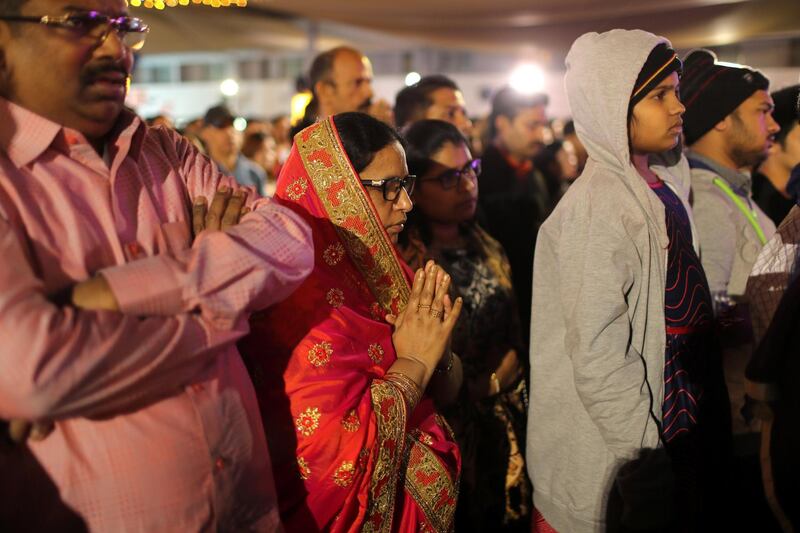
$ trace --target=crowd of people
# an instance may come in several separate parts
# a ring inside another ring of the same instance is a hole
[[[666,39],[636,29],[584,34],[574,42],[566,59],[566,88],[573,119],[563,123],[548,118],[548,96],[502,88],[493,95],[489,117],[471,117],[457,82],[437,73],[399,91],[393,104],[373,97],[370,59],[345,45],[317,55],[309,70],[312,98],[300,123],[291,125],[288,116],[249,119],[241,132],[230,109],[217,104],[179,130],[164,114],[143,120],[124,105],[133,59],[149,29],[118,0],[0,0],[0,293],[0,531],[494,531],[521,532],[792,531],[800,525],[796,487],[798,432],[797,357],[800,284],[796,262],[800,232],[800,84],[770,93],[770,81],[755,68],[722,62],[706,49],[679,56]]]

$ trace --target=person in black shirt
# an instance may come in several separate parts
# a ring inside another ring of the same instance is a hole
[[[551,138],[546,112],[548,97],[543,94],[526,95],[505,87],[494,96],[489,121],[489,142],[482,157],[483,169],[479,179],[479,218],[484,228],[505,248],[511,268],[513,283],[520,312],[521,327],[526,345],[529,337],[533,258],[538,229],[554,206],[545,178],[534,166],[533,158],[540,153]]]
[[[753,199],[778,227],[795,204],[786,187],[793,168],[800,163],[800,117],[797,110],[798,99],[800,95],[800,85],[794,85],[771,94],[775,105],[772,116],[782,129],[775,135],[775,141],[766,160],[753,172],[752,183]]]

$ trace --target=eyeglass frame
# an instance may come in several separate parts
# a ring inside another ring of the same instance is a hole
[[[112,31],[116,32],[125,46],[132,50],[139,50],[143,46],[150,28],[141,18],[125,15],[113,17],[94,10],[76,12],[57,16],[51,16],[47,15],[41,16],[0,15],[0,20],[15,22],[30,22],[49,26],[62,28],[73,31],[79,31],[78,27],[69,23],[70,19],[77,16],[87,15],[107,27],[102,35],[95,37],[97,42],[96,46],[100,46],[108,37]],[[140,25],[140,29],[136,31],[126,30],[122,31],[119,24],[122,19],[129,21],[137,21]],[[131,45],[126,44],[124,39],[127,34],[135,34],[142,35],[142,40],[138,43]],[[86,31],[83,36],[88,35],[90,31]]]
[[[405,190],[409,196],[412,194],[417,180],[417,175],[409,174],[403,177],[392,177],[379,180],[359,180],[364,187],[381,188],[384,200],[395,203],[400,196],[400,190]],[[387,184],[392,183],[393,182],[400,182],[400,187],[393,198],[389,198],[388,195]],[[409,180],[412,184],[407,187]]]
[[[481,158],[473,158],[460,168],[449,168],[432,177],[421,179],[420,183],[431,181],[439,181],[439,182],[443,190],[450,190],[458,187],[461,183],[463,178],[471,173],[474,177],[475,182],[482,172],[482,163]],[[456,174],[456,180],[454,184],[449,186],[445,185],[444,181],[444,177],[451,174]],[[477,164],[477,170],[475,167]]]

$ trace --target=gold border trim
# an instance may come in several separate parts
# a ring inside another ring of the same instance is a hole
[[[400,391],[391,383],[375,379],[371,386],[371,394],[378,432],[376,446],[376,458],[370,483],[368,506],[361,532],[368,533],[378,532],[387,533],[392,532],[392,527],[399,475],[402,462],[396,459],[401,456],[405,442],[407,415],[406,403]]]
[[[355,265],[365,278],[371,292],[385,312],[396,314],[405,307],[410,295],[410,289],[392,244],[389,240],[369,199],[346,155],[333,125],[332,119],[328,119],[304,130],[295,137],[295,142],[304,167],[321,203]]]
[[[407,464],[405,480],[405,488],[417,503],[427,519],[429,525],[433,527],[436,532],[443,533],[450,531],[454,522],[455,511],[459,488],[458,480],[451,479],[450,473],[433,451],[426,445],[412,435],[406,435]],[[417,474],[430,477],[431,482],[427,484],[418,479]]]

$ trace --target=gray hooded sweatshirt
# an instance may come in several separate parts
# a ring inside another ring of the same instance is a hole
[[[617,468],[642,448],[659,446],[658,428],[650,414],[661,420],[666,340],[664,306],[668,238],[663,204],[631,164],[628,142],[627,109],[636,79],[651,50],[665,40],[644,31],[614,30],[603,34],[589,33],[576,40],[567,57],[566,88],[578,135],[590,154],[586,168],[540,229],[536,245],[533,284],[531,342],[531,392],[526,453],[534,490],[534,504],[550,524],[559,532],[602,532],[606,501]],[[674,151],[651,158],[651,168],[678,194],[691,218],[688,196],[691,172],[678,146]]]

